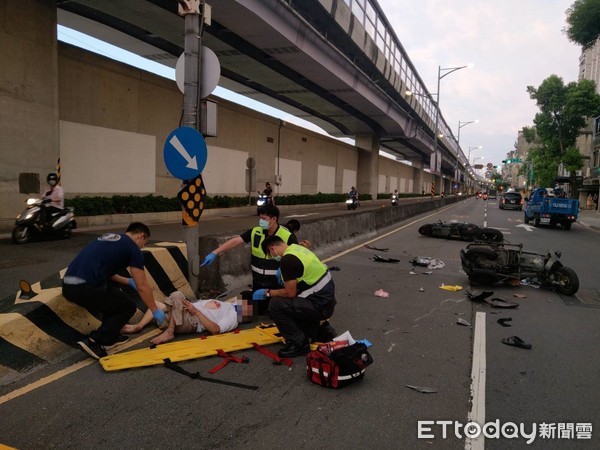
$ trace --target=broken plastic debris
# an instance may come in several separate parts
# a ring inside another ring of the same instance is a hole
[[[428,269],[440,269],[445,267],[445,263],[442,261],[438,259],[432,259],[430,263],[427,265]]]
[[[376,291],[375,290],[374,295],[380,297],[385,298],[389,297],[389,293],[383,290],[384,289],[380,289]]]
[[[456,323],[460,325],[467,326],[471,326],[471,324],[467,321],[459,317],[458,319],[457,317],[457,321]]]
[[[431,261],[431,258],[429,257],[417,257],[413,259],[410,262],[415,265],[427,267]]]
[[[419,290],[420,292],[424,292],[424,288],[422,287],[420,287]]]
[[[409,274],[413,275],[417,275],[417,273],[413,271],[410,271]]]
[[[443,284],[438,288],[445,290],[454,292],[459,291],[463,289],[462,286],[457,285],[451,286],[453,285],[447,285]]]
[[[417,391],[423,393],[436,393],[439,392],[435,389],[428,387],[424,387],[412,385],[405,384],[405,386],[409,388]]]
[[[520,294],[513,294],[514,297],[522,299],[527,297],[525,296],[527,295]]]
[[[365,244],[364,247],[368,249],[379,251],[386,252],[390,249],[387,248],[381,248],[373,247],[367,244]]]
[[[397,263],[401,260],[398,259],[392,258],[383,258],[377,255],[374,255],[373,260],[377,262],[392,263]]]

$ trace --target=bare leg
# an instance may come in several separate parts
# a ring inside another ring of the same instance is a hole
[[[144,314],[141,320],[136,324],[127,324],[121,329],[121,333],[126,334],[132,334],[137,333],[143,329],[147,325],[154,320],[154,318],[151,310],[149,308]],[[157,307],[163,311],[166,309],[166,305],[160,302],[156,301]]]
[[[167,329],[161,334],[157,336],[150,341],[153,344],[159,344],[167,342],[174,339],[175,320],[172,314],[171,315]]]

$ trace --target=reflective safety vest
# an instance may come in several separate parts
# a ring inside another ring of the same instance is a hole
[[[300,245],[292,244],[284,251],[284,256],[290,254],[296,256],[300,261],[304,267],[304,271],[301,277],[297,279],[297,297],[307,298],[310,295],[318,292],[326,286],[332,279],[331,275],[326,265],[322,263],[314,253]]]
[[[259,227],[253,227],[251,235],[251,266],[253,278],[253,290],[264,288],[275,288],[279,285],[277,280],[276,273],[280,266],[280,262],[272,258],[268,258],[262,249],[262,243],[266,237],[265,231]],[[286,228],[279,225],[274,235],[279,236],[287,244],[292,233]]]

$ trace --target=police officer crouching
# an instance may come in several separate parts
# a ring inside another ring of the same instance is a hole
[[[280,269],[284,287],[273,289],[262,289],[255,292],[255,299],[263,298],[270,299],[269,312],[281,334],[285,338],[286,344],[278,353],[280,357],[294,357],[306,354],[309,350],[309,340],[317,340],[326,342],[336,337],[336,332],[327,321],[332,315],[336,305],[334,281],[326,265],[322,263],[314,253],[302,246],[295,244],[289,245],[276,235],[266,237],[262,244],[263,252],[275,260],[280,260]]]

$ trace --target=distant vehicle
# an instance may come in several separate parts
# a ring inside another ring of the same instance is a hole
[[[507,192],[500,197],[499,206],[500,209],[515,209],[521,211],[523,208],[524,201],[520,193],[514,192]]]
[[[535,228],[542,224],[547,224],[553,227],[559,224],[566,230],[570,230],[572,223],[576,221],[579,208],[579,201],[574,199],[565,198],[550,196],[546,188],[538,188],[533,191],[525,208],[524,215],[524,221],[526,225],[529,221],[533,221]]]
[[[495,189],[489,189],[488,192],[488,198],[491,199],[497,199],[497,190]]]

